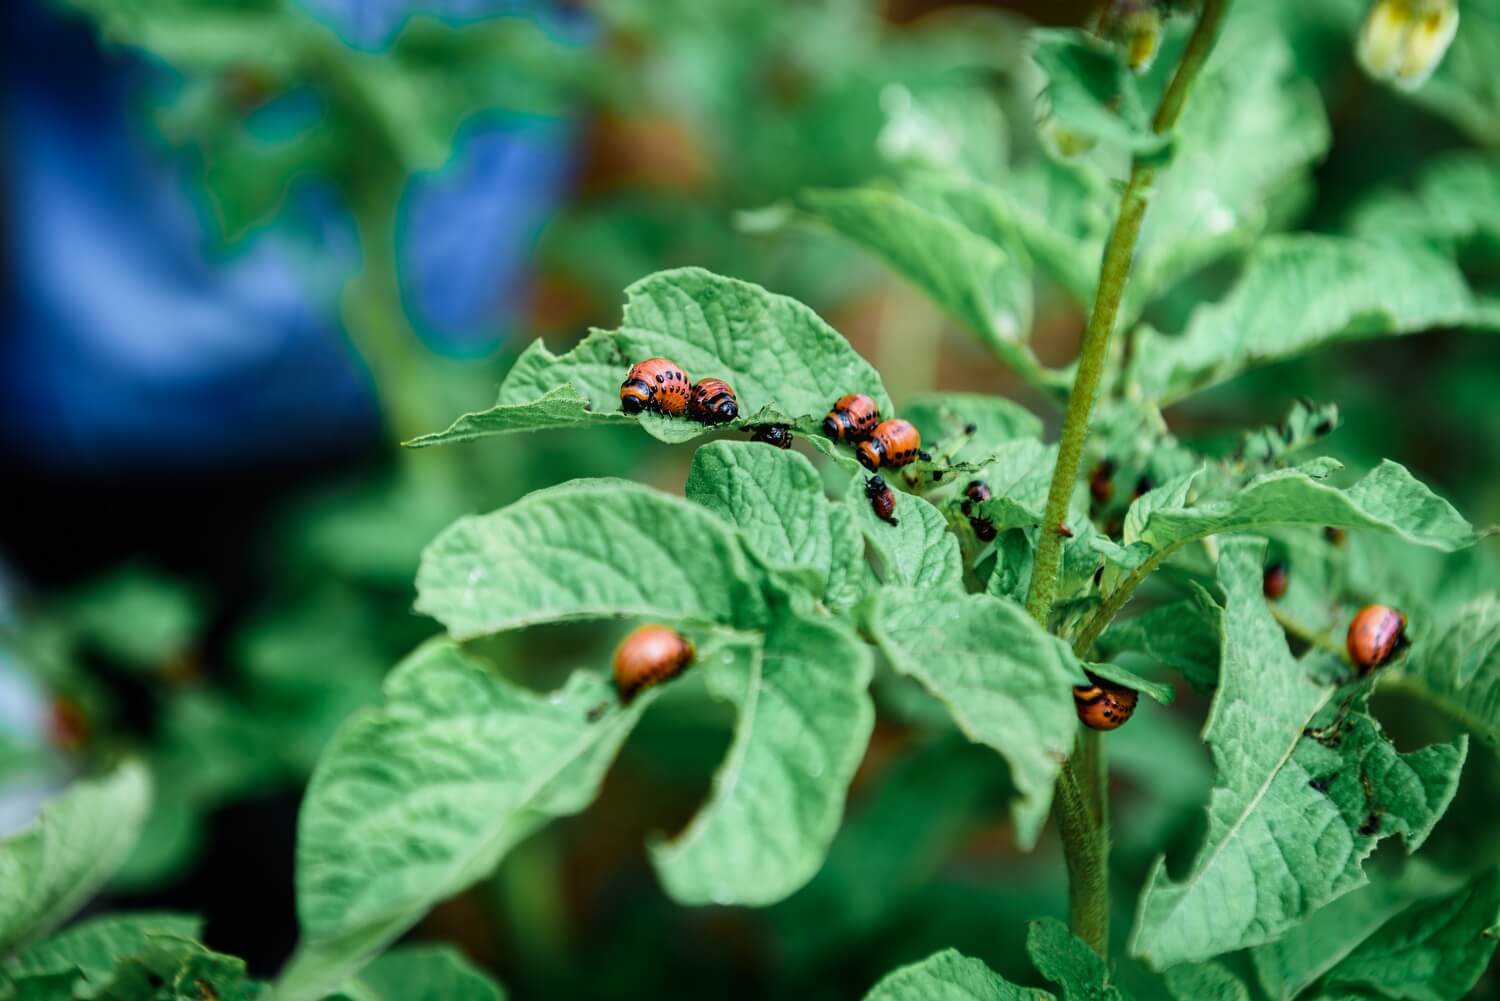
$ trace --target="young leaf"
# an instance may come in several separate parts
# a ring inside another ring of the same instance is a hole
[[[915,678],[945,704],[964,735],[999,752],[1008,762],[1018,798],[1012,807],[1017,841],[1024,850],[1034,845],[1049,808],[1060,762],[1070,753],[1078,727],[1070,687],[1087,683],[1081,668],[1066,646],[1040,628],[1016,602],[982,594],[965,595],[887,586],[878,591],[867,622],[871,633],[896,670]]]
[[[163,913],[134,913],[100,917],[85,921],[34,944],[3,965],[3,972],[18,977],[57,975],[77,975],[94,982],[104,981],[121,957],[143,951],[153,935],[184,939],[201,938],[202,922],[197,916]]]
[[[592,800],[605,770],[654,693],[649,692],[591,722],[592,711],[617,703],[612,686],[596,673],[576,672],[563,689],[543,697],[517,687],[465,656],[451,643],[434,641],[414,652],[387,678],[385,708],[355,715],[337,734],[312,777],[299,820],[297,860],[298,911],[304,939],[276,988],[277,1001],[313,1001],[330,991],[413,924],[433,905],[486,875],[514,843],[553,817],[579,812]]]
[[[837,624],[790,614],[771,625],[762,645],[730,646],[728,655],[702,667],[711,694],[737,706],[739,718],[735,739],[715,779],[709,801],[680,836],[652,845],[652,860],[668,893],[680,903],[766,905],[780,900],[803,885],[816,872],[838,827],[847,787],[867,745],[875,714],[867,691],[872,667],[869,649]]]
[[[486,975],[474,966],[456,949],[450,946],[410,946],[387,952],[373,961],[346,985],[334,1001],[504,1001],[505,993]]]
[[[588,409],[589,401],[571,385],[563,385],[550,390],[537,399],[515,404],[497,404],[489,409],[460,416],[445,430],[420,436],[403,443],[406,447],[419,448],[441,444],[465,442],[497,434],[574,426],[586,423],[623,423],[631,419],[622,413],[594,413]]]
[[[425,549],[417,577],[417,610],[438,618],[455,638],[462,639],[544,622],[619,616],[695,619],[726,624],[754,621],[765,613],[759,586],[762,572],[753,565],[734,529],[701,507],[626,480],[579,480],[533,493],[496,513],[463,518],[444,531]]]
[[[834,401],[846,393],[863,393],[873,397],[886,414],[894,411],[878,374],[843,338],[803,304],[753,285],[694,268],[658,272],[630,286],[621,326],[616,332],[594,331],[573,350],[558,357],[538,341],[529,346],[505,379],[497,401],[500,406],[533,403],[570,383],[594,414],[619,413],[619,387],[631,365],[656,355],[673,359],[694,380],[710,376],[727,380],[736,392],[741,415],[752,415],[769,406],[789,422],[820,421]],[[708,432],[708,428],[687,419],[644,415],[643,428],[665,441],[679,442]]]
[[[1430,640],[1418,645],[1404,667],[1405,674],[1426,696],[1435,700],[1465,724],[1480,739],[1500,751],[1500,599],[1489,593],[1459,607],[1445,624],[1429,633]]]
[[[1128,619],[1117,619],[1100,637],[1097,648],[1101,654],[1113,660],[1127,654],[1140,656],[1180,672],[1191,685],[1200,692],[1209,692],[1218,680],[1223,612],[1202,586],[1192,585],[1189,598],[1168,603]]]
[[[820,476],[808,460],[796,452],[748,442],[716,441],[696,451],[685,488],[686,497],[739,528],[750,550],[770,566],[793,575],[806,575],[809,591],[822,596],[831,607],[848,607],[858,600],[860,579],[854,565],[863,562],[863,543],[850,517],[825,497]]]
[[[1032,317],[1032,294],[1029,264],[1019,238],[1007,229],[976,232],[949,212],[920,204],[898,192],[874,188],[841,191],[819,190],[802,195],[803,208],[839,233],[882,258],[896,271],[914,283],[990,348],[1003,362],[1035,385],[1044,385],[1049,378],[1028,346]]]
[[[887,584],[929,588],[954,588],[962,582],[962,560],[956,537],[948,531],[945,517],[930,503],[917,495],[898,492],[895,513],[898,524],[892,525],[876,517],[866,496],[864,486],[869,474],[857,473],[845,496],[845,504],[852,517],[880,559],[882,580]]]
[[[1492,867],[1458,890],[1442,898],[1416,903],[1389,921],[1336,962],[1323,978],[1324,988],[1372,990],[1387,998],[1415,1001],[1456,1001],[1467,996],[1491,961],[1496,947],[1496,932],[1500,925],[1500,871]]]
[[[120,958],[104,981],[89,989],[88,997],[146,999],[153,1001],[196,1001],[207,998],[217,1001],[257,1001],[262,995],[264,986],[248,978],[245,962],[238,958],[214,952],[194,941],[163,935],[150,936],[142,949]]]
[[[34,823],[0,843],[0,952],[7,951],[54,928],[80,907],[119,867],[133,847],[149,812],[152,788],[145,766],[131,760],[104,777],[79,781],[44,806]]]
[[[1196,309],[1182,334],[1172,336],[1145,328],[1140,331],[1129,376],[1147,398],[1165,404],[1232,377],[1249,367],[1293,356],[1339,340],[1409,334],[1468,321],[1473,313],[1472,296],[1454,263],[1420,246],[1365,243],[1345,238],[1309,234],[1268,239],[1260,244],[1237,284],[1222,301]]]
[[[895,970],[880,981],[865,997],[864,1001],[1055,1001],[1052,995],[1045,991],[1015,985],[991,971],[982,961],[966,957],[950,948],[921,961]]]
[[[1057,447],[1044,445],[1036,438],[1017,438],[1001,444],[983,469],[975,475],[991,489],[992,499],[978,506],[977,512],[992,521],[998,528],[1035,526],[1041,522],[1051,477],[1051,471],[1056,459]]]
[[[1049,121],[1077,136],[1089,137],[1136,154],[1159,151],[1168,139],[1153,132],[1134,79],[1121,57],[1119,48],[1103,42],[1082,29],[1047,29],[1032,32],[1032,56],[1047,78],[1045,93]]]
[[[1062,922],[1050,918],[1030,922],[1027,938],[1027,952],[1038,971],[1048,980],[1062,988],[1063,1001],[1126,1001],[1125,995],[1110,983],[1109,971],[1103,959],[1088,945],[1070,932]]]
[[[907,400],[901,415],[913,423],[926,443],[946,443],[953,438],[963,438],[967,441],[950,457],[957,462],[990,461],[997,446],[1018,439],[1040,439],[1043,429],[1041,420],[1024,407],[1006,398],[992,395],[960,393],[935,393],[920,395]],[[972,434],[965,430],[970,424],[974,427]]]
[[[1320,481],[1337,464],[1325,459],[1302,467],[1271,471],[1256,478],[1228,498],[1192,504],[1185,503],[1187,484],[1165,484],[1136,501],[1126,518],[1126,542],[1143,542],[1160,555],[1212,534],[1241,531],[1281,524],[1304,524],[1378,529],[1424,546],[1449,552],[1472,544],[1480,537],[1460,514],[1397,463],[1385,461],[1345,491]],[[1138,547],[1126,546],[1127,554]]]
[[[1170,705],[1174,699],[1174,690],[1170,684],[1152,681],[1137,674],[1127,668],[1111,663],[1089,663],[1085,665],[1088,672],[1114,684],[1125,686],[1133,689],[1162,705]]]
[[[1226,594],[1220,682],[1204,733],[1214,756],[1217,782],[1209,800],[1207,837],[1188,874],[1172,882],[1160,858],[1149,876],[1139,906],[1131,950],[1160,969],[1273,940],[1317,909],[1365,882],[1361,864],[1382,835],[1402,833],[1409,851],[1420,845],[1452,797],[1467,748],[1466,739],[1399,755],[1360,706],[1358,689],[1338,705],[1327,667],[1294,660],[1261,592],[1264,543],[1248,538],[1226,542],[1219,560],[1219,581]]]

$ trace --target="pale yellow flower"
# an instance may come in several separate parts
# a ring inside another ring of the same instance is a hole
[[[1377,0],[1370,9],[1360,34],[1357,52],[1360,62],[1372,77],[1388,82],[1403,90],[1413,90],[1425,83],[1440,63],[1457,31],[1459,16],[1456,0]]]

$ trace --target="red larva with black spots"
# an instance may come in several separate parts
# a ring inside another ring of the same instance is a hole
[[[700,381],[692,387],[688,405],[689,416],[701,423],[712,425],[726,423],[735,419],[739,415],[737,399],[732,388],[722,380],[714,378],[707,378]]]
[[[1346,639],[1348,655],[1361,674],[1367,674],[1385,663],[1401,648],[1406,645],[1405,631],[1407,624],[1406,616],[1394,608],[1378,604],[1366,606],[1355,615],[1349,627]]]
[[[640,691],[678,676],[690,663],[694,656],[693,646],[688,640],[672,629],[661,625],[644,625],[631,632],[621,643],[615,653],[613,667],[616,688],[622,702],[629,703]]]
[[[985,481],[976,479],[967,484],[964,490],[964,499],[960,505],[962,513],[969,518],[970,524],[977,538],[983,542],[989,542],[997,537],[997,529],[990,519],[974,514],[975,506],[991,499],[992,493]]]
[[[878,406],[871,397],[861,394],[848,394],[839,398],[825,418],[822,428],[825,435],[835,441],[854,443],[866,439],[881,421]]]
[[[876,516],[892,525],[897,525],[898,521],[894,516],[896,501],[895,493],[881,476],[875,475],[866,482],[866,495]]]
[[[659,412],[671,416],[683,415],[688,407],[691,383],[684,371],[671,360],[663,358],[650,358],[632,366],[620,389],[621,407],[626,414],[634,415],[647,411]]]
[[[882,422],[876,426],[868,439],[859,443],[857,447],[857,458],[872,473],[883,465],[889,467],[900,467],[908,464],[917,458],[920,451],[920,434],[912,424],[904,420],[893,419]]]
[[[1286,592],[1289,582],[1288,568],[1286,563],[1278,561],[1267,566],[1264,571],[1263,582],[1263,594],[1269,600],[1274,601],[1280,599]]]
[[[1131,718],[1140,696],[1135,690],[1109,682],[1090,674],[1091,685],[1074,687],[1075,709],[1080,720],[1091,729],[1107,731],[1120,727]]]

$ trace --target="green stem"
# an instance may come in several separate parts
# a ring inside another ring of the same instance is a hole
[[[1087,658],[1102,631],[1110,624],[1130,599],[1137,587],[1169,557],[1180,549],[1184,543],[1179,543],[1155,552],[1127,575],[1105,599],[1100,607],[1086,620],[1074,642],[1073,650],[1079,658]]]
[[[1110,917],[1108,883],[1109,844],[1107,806],[1102,775],[1105,760],[1099,732],[1085,729],[1075,753],[1061,768],[1057,788],[1056,816],[1066,865],[1069,875],[1069,911],[1071,930],[1102,956],[1107,955]]]
[[[1061,565],[1063,537],[1056,528],[1066,520],[1071,493],[1078,477],[1089,422],[1105,367],[1110,336],[1116,323],[1156,171],[1155,164],[1139,157],[1133,161],[1114,227],[1104,249],[1097,291],[1084,335],[1074,382],[1068,401],[1027,598],[1027,612],[1045,628],[1050,627]],[[1102,956],[1108,956],[1109,895],[1108,872],[1107,764],[1105,750],[1097,732],[1087,730],[1072,758],[1060,769],[1056,812],[1070,886],[1070,928]],[[1190,89],[1211,52],[1231,0],[1206,0],[1182,58],[1162,98],[1153,121],[1154,132],[1168,133],[1175,125]],[[1133,571],[1089,623],[1075,645],[1085,652],[1142,579],[1166,557],[1164,551]]]
[[[1044,626],[1049,624],[1058,585],[1063,539],[1055,527],[1065,521],[1072,489],[1077,480],[1090,417],[1104,370],[1110,338],[1129,276],[1131,261],[1149,200],[1156,169],[1151,162],[1137,157],[1125,187],[1116,222],[1104,249],[1097,292],[1085,331],[1074,384],[1068,400],[1055,468],[1050,487],[1027,602],[1027,611]],[[1211,51],[1230,0],[1206,0],[1185,52],[1161,100],[1152,123],[1154,132],[1165,133],[1174,127],[1190,89]]]

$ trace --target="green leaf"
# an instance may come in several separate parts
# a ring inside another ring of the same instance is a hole
[[[1120,665],[1111,663],[1089,663],[1084,666],[1090,673],[1113,683],[1131,688],[1145,695],[1162,705],[1170,705],[1174,699],[1174,690],[1170,684],[1151,681]]]
[[[886,584],[930,588],[954,588],[962,583],[962,561],[957,539],[948,529],[946,519],[932,504],[918,496],[896,491],[897,502],[894,515],[899,524],[891,525],[876,516],[865,493],[866,473],[857,473],[845,496],[845,506],[879,558],[881,578]]]
[[[1406,754],[1397,753],[1362,707],[1368,690],[1353,689],[1341,703],[1327,664],[1294,660],[1262,594],[1263,542],[1238,538],[1225,543],[1219,562],[1219,582],[1226,595],[1220,682],[1203,735],[1213,754],[1217,782],[1209,801],[1207,836],[1186,877],[1173,882],[1158,859],[1140,900],[1131,950],[1159,969],[1274,940],[1321,906],[1365,883],[1361,863],[1382,836],[1401,832],[1409,851],[1419,847],[1451,799],[1467,749],[1467,738]]]
[[[790,615],[771,625],[761,646],[729,646],[729,655],[703,666],[710,693],[737,706],[739,721],[734,740],[715,778],[709,800],[681,835],[652,845],[652,860],[669,895],[682,904],[744,904],[759,906],[774,903],[801,887],[816,873],[837,830],[848,785],[868,743],[875,713],[867,692],[872,668],[869,650],[841,625]]]
[[[1007,761],[1018,797],[1012,808],[1017,841],[1024,850],[1033,847],[1048,812],[1060,762],[1071,752],[1078,726],[1070,687],[1087,681],[1067,646],[1041,629],[1016,602],[984,594],[967,595],[887,586],[878,592],[868,619],[869,630],[895,669],[918,680],[945,705],[966,737],[997,750]]]
[[[962,393],[933,393],[919,395],[906,401],[901,415],[917,427],[929,451],[935,443],[947,443],[954,438],[966,438],[965,444],[951,455],[954,462],[978,462],[991,460],[998,445],[1018,439],[1039,439],[1043,431],[1042,421],[1030,411],[1009,399],[994,395]],[[971,435],[964,431],[968,425],[975,427]]]
[[[1367,243],[1350,239],[1308,234],[1267,239],[1258,246],[1239,281],[1222,301],[1195,309],[1183,333],[1171,336],[1147,328],[1140,330],[1129,377],[1138,384],[1145,397],[1166,404],[1231,377],[1252,366],[1288,358],[1337,341],[1380,336],[1399,336],[1467,322],[1474,311],[1472,297],[1455,264],[1423,247]]]
[[[1165,975],[1169,991],[1177,1001],[1252,1001],[1251,993],[1244,982],[1220,965],[1212,963],[1181,965],[1167,971]]]
[[[747,417],[769,407],[793,424],[820,421],[835,400],[847,393],[865,393],[875,399],[885,414],[894,410],[876,371],[807,306],[758,286],[690,267],[656,273],[630,286],[620,329],[593,332],[570,352],[556,356],[537,340],[521,356],[500,388],[499,405],[530,404],[570,383],[595,414],[619,414],[619,388],[631,364],[656,355],[671,358],[695,380],[711,376],[727,380],[737,393],[743,425],[765,419]],[[650,414],[642,427],[666,442],[679,442],[712,430],[689,420]]]
[[[686,498],[705,507],[739,529],[751,551],[770,566],[793,576],[803,575],[810,590],[834,608],[850,608],[862,594],[863,541],[847,511],[829,502],[824,493],[821,478],[810,462],[799,453],[750,442],[715,441],[696,451],[685,488]]]
[[[919,962],[898,969],[884,977],[865,997],[865,1001],[1053,1001],[1053,996],[1045,991],[1017,986],[994,973],[981,961],[964,956],[955,950],[948,949]]]
[[[341,995],[349,1001],[503,1001],[506,995],[490,978],[474,966],[453,946],[436,946],[408,946],[388,952],[374,960],[343,988]]]
[[[1082,29],[1045,29],[1032,32],[1032,56],[1047,78],[1044,94],[1051,122],[1072,134],[1098,139],[1108,145],[1136,153],[1157,152],[1170,140],[1153,132],[1133,76],[1126,66],[1118,47],[1103,42]]]
[[[1151,663],[1159,663],[1179,672],[1200,692],[1210,691],[1217,682],[1221,647],[1222,611],[1202,586],[1191,585],[1189,598],[1167,603],[1131,618],[1115,620],[1099,639],[1097,646],[1101,653],[1112,660],[1139,657]]]
[[[589,423],[624,423],[629,419],[625,415],[594,413],[588,409],[589,401],[569,384],[552,389],[535,400],[514,404],[497,404],[489,409],[460,416],[444,431],[423,435],[403,443],[406,447],[419,448],[435,445],[470,441],[492,435],[573,426]]]
[[[1159,171],[1140,235],[1124,310],[1126,321],[1138,315],[1142,306],[1200,267],[1249,244],[1274,223],[1281,203],[1309,184],[1309,171],[1329,147],[1330,131],[1317,86],[1306,75],[1283,36],[1286,24],[1264,25],[1247,6],[1233,8],[1177,124],[1171,162]],[[1163,83],[1175,59],[1160,59],[1154,76]]]
[[[1032,320],[1032,294],[1029,263],[1021,243],[998,200],[989,204],[990,226],[978,232],[941,205],[922,204],[898,192],[874,188],[839,191],[825,190],[806,192],[800,200],[805,210],[837,232],[885,260],[894,270],[916,284],[1015,371],[1036,385],[1046,384],[1049,379],[1028,346]]]
[[[1098,172],[1075,163],[1060,162],[1044,155],[1017,169],[996,193],[1011,210],[1021,239],[1035,264],[1080,303],[1087,304],[1092,300],[1098,276],[1103,247],[1114,219],[1119,189]]]
[[[543,696],[516,687],[445,642],[433,641],[412,654],[387,678],[385,708],[358,713],[338,732],[313,776],[300,814],[297,855],[298,912],[304,937],[275,991],[278,1001],[313,1001],[332,989],[418,920],[428,908],[482,878],[517,841],[553,817],[577,813],[593,799],[606,768],[655,692],[649,692],[591,723],[594,710],[617,703],[611,683],[592,672],[575,672],[563,689]]]
[[[165,936],[183,939],[195,939],[201,937],[203,921],[196,916],[165,913],[133,913],[99,917],[87,920],[34,944],[3,965],[4,972],[13,976],[80,975],[91,981],[103,981],[121,958],[143,951],[153,936]]]
[[[765,604],[758,588],[763,574],[752,563],[734,529],[702,507],[626,480],[584,479],[533,493],[498,512],[463,518],[444,531],[425,549],[417,576],[417,610],[439,619],[455,638],[463,639],[539,623],[616,616],[640,616],[735,624],[763,618]]]
[[[1037,438],[1017,438],[1000,444],[985,467],[976,474],[992,491],[992,499],[978,506],[977,511],[1000,528],[1037,526],[1042,519],[1058,447],[1045,445]]]
[[[1110,983],[1110,975],[1104,960],[1088,945],[1070,932],[1062,922],[1050,918],[1030,922],[1027,938],[1027,952],[1038,971],[1049,981],[1062,988],[1063,1001],[1126,1001],[1125,995]]]
[[[1392,998],[1456,999],[1465,995],[1488,961],[1496,943],[1482,934],[1500,918],[1500,875],[1491,869],[1466,882],[1424,864],[1412,863],[1397,877],[1385,876],[1329,904],[1278,941],[1251,950],[1257,974],[1271,1001],[1290,1001],[1316,985],[1366,986]]]
[[[48,932],[78,909],[112,875],[132,849],[149,813],[151,794],[150,777],[141,763],[130,761],[104,777],[78,781],[46,804],[34,823],[0,843],[0,953]]]
[[[1428,697],[1436,701],[1465,724],[1478,738],[1500,751],[1500,596],[1487,594],[1459,607],[1446,622],[1431,631],[1415,648],[1403,667],[1405,676]]]
[[[121,570],[93,582],[67,600],[65,614],[78,639],[136,668],[161,669],[169,659],[186,651],[201,630],[205,613],[198,598],[184,583],[143,568]]]
[[[262,993],[262,985],[250,980],[243,960],[211,951],[195,941],[155,934],[148,939],[143,949],[122,958],[110,972],[108,978],[86,996],[110,999],[125,998],[147,1001],[202,1001],[206,998],[216,1001],[256,1001]]]
[[[1416,1001],[1455,1001],[1467,997],[1488,966],[1496,948],[1496,934],[1500,927],[1500,870],[1491,868],[1458,890],[1438,899],[1418,902],[1390,920],[1337,961],[1323,978],[1324,988],[1366,988],[1388,998]]]
[[[1300,467],[1276,470],[1260,475],[1226,498],[1186,504],[1190,482],[1163,485],[1138,499],[1127,514],[1125,542],[1144,542],[1153,554],[1165,554],[1206,536],[1278,525],[1302,524],[1376,529],[1434,549],[1451,551],[1471,545],[1481,537],[1449,503],[1436,495],[1401,466],[1387,460],[1345,491],[1320,481],[1338,464],[1324,460]]]

